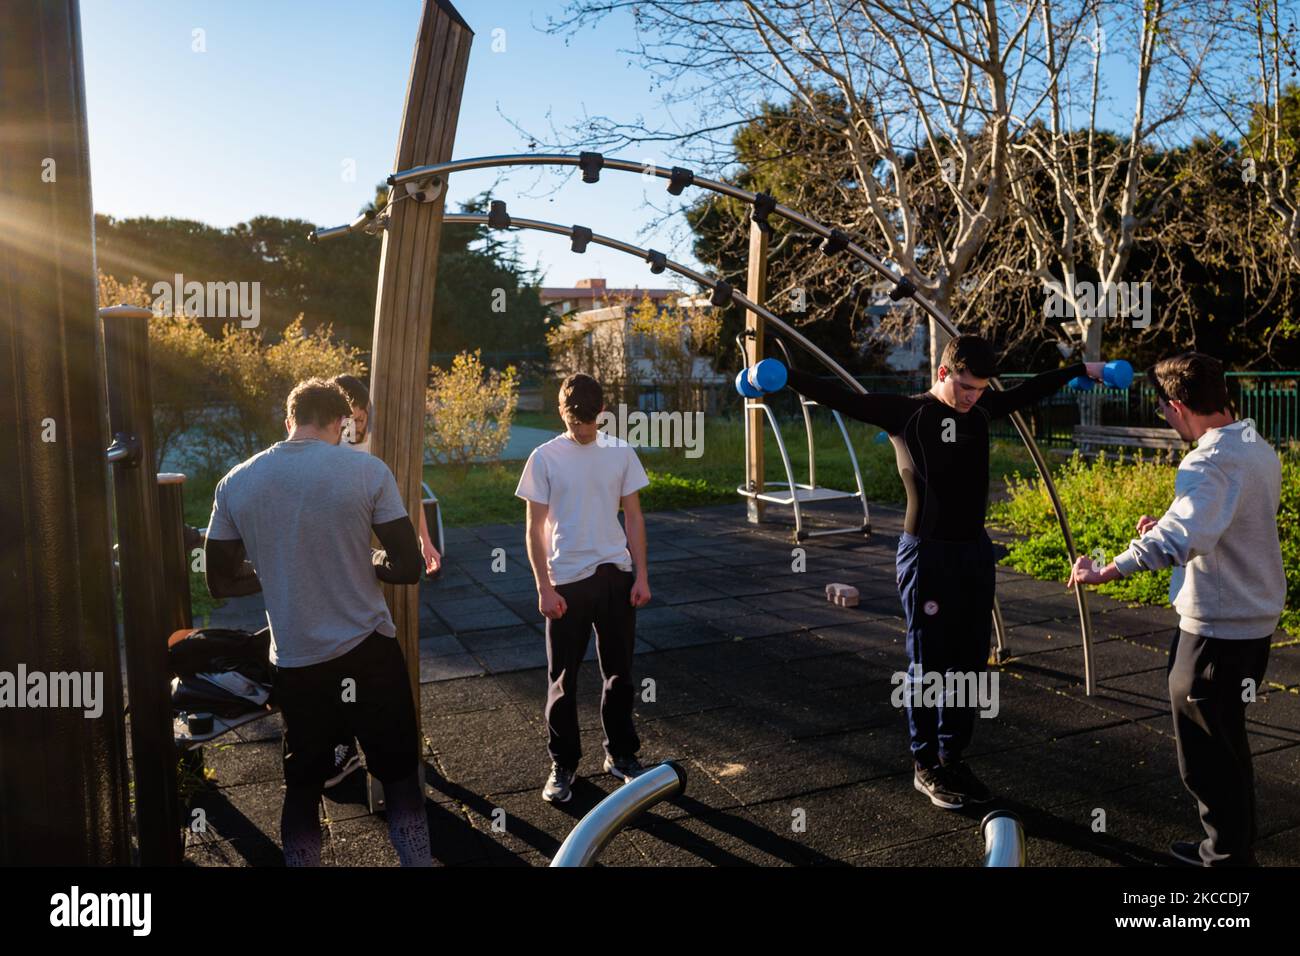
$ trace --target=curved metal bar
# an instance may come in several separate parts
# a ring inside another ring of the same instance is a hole
[[[765,307],[754,302],[742,293],[733,289],[731,295],[732,301],[760,316],[794,340],[816,357],[851,388],[862,395],[868,391],[818,346]],[[511,216],[511,226],[536,230],[569,237],[573,235],[573,228],[559,224]],[[593,233],[588,241],[648,260],[649,250],[599,234]],[[695,270],[669,259],[665,259],[665,268],[708,288],[713,288],[716,281]],[[444,222],[488,225],[487,214],[458,213],[444,215]]]
[[[436,176],[460,169],[476,169],[488,166],[537,164],[578,165],[577,156],[524,156],[490,156],[410,169],[389,177],[391,184]],[[790,325],[743,294],[732,289],[732,300],[772,324],[804,347],[855,392],[866,395],[868,390],[834,359]],[[1078,556],[1064,507],[1043,454],[1018,411],[1010,417],[1028,450],[1050,499],[1072,564]],[[1086,588],[1074,588],[1075,603],[1079,610],[1079,630],[1083,645],[1084,692],[1089,696],[1096,690],[1092,664],[1092,615],[1089,611]],[[924,296],[911,289],[911,298],[951,336],[961,335],[948,317]],[[779,203],[774,212],[829,239],[833,230]],[[897,282],[899,276],[860,246],[850,241],[844,248],[883,276]],[[572,237],[573,229],[559,224],[511,217],[511,226]],[[589,241],[649,261],[649,251],[594,232]],[[753,203],[755,194],[722,183],[696,178],[691,184]],[[668,179],[672,175],[659,167],[606,159],[605,168],[651,173]],[[668,258],[663,266],[703,286],[713,287],[714,280]],[[997,649],[1006,656],[1006,633],[995,595],[993,621],[997,636]],[[442,221],[487,225],[487,216],[479,213],[448,213]],[[1001,391],[1002,383],[993,377],[992,386]]]
[[[627,782],[599,803],[583,817],[566,838],[550,863],[550,867],[585,867],[593,864],[605,845],[636,817],[661,801],[684,791],[688,780],[685,770],[674,761],[668,761],[647,770],[639,776]]]
[[[582,157],[558,153],[503,153],[496,156],[482,156],[400,170],[388,177],[390,185],[441,177],[471,169],[490,169],[499,166],[528,166],[539,165],[576,166],[582,164]],[[1078,556],[1062,504],[1049,470],[1038,465],[1042,457],[1032,434],[1015,415],[1015,427],[1030,450],[1057,517],[1071,562]],[[676,170],[657,165],[601,155],[601,168],[672,180]],[[1092,694],[1092,619],[1088,609],[1086,593],[1075,587],[1083,633],[1084,663],[1088,693]],[[757,194],[722,181],[691,175],[688,184],[753,205]],[[776,202],[770,211],[828,240],[836,231],[796,210]],[[944,311],[909,285],[905,290],[907,295],[950,336],[957,336],[958,331]],[[893,283],[902,281],[897,273],[853,241],[846,241],[845,251]],[[1000,382],[993,377],[993,388],[1002,389]],[[835,364],[827,362],[828,367],[839,373]]]
[[[981,822],[981,834],[986,844],[984,867],[1026,867],[1026,848],[1023,827],[1018,817],[1009,811],[1000,810],[989,813]]]

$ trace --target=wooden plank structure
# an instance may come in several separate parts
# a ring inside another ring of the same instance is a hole
[[[403,186],[390,193],[388,228],[384,232],[376,302],[370,389],[375,408],[373,451],[391,468],[411,518],[417,527],[421,508],[425,402],[439,248],[445,193],[430,203],[407,198]],[[451,157],[473,31],[447,0],[426,0],[414,51],[394,169],[449,161]],[[418,587],[383,586],[409,672],[418,720],[419,706]]]
[[[101,712],[96,718],[75,707],[6,708],[0,731],[0,861],[10,865],[110,865],[130,862],[130,832],[122,681],[112,593],[110,519],[105,448],[108,444],[103,345],[98,317],[83,63],[78,6],[75,0],[7,0],[0,8],[0,239],[0,377],[6,426],[0,429],[0,505],[6,545],[0,549],[0,670],[14,674],[21,663],[29,672],[93,674],[102,677]]]
[[[1189,446],[1174,429],[1166,427],[1108,426],[1086,425],[1075,426],[1072,432],[1075,444],[1086,455],[1093,455],[1098,447],[1121,447],[1143,449],[1182,454],[1189,450]]]

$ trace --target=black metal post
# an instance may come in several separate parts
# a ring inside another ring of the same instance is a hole
[[[181,861],[182,849],[176,779],[178,759],[173,737],[166,641],[168,635],[159,498],[156,484],[148,346],[149,310],[126,305],[102,309],[111,431],[136,438],[138,457],[116,463],[114,477],[122,603],[138,840],[142,865],[176,865]]]

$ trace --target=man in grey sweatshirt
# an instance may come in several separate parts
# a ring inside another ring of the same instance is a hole
[[[1171,853],[1182,862],[1198,865],[1253,865],[1256,824],[1251,756],[1245,724],[1245,710],[1264,676],[1271,640],[1285,602],[1285,580],[1277,528],[1281,475],[1279,456],[1255,431],[1251,421],[1234,418],[1220,362],[1203,353],[1189,352],[1159,362],[1146,374],[1157,394],[1160,414],[1186,440],[1198,446],[1182,460],[1176,477],[1174,502],[1160,519],[1142,516],[1130,547],[1102,569],[1084,555],[1071,570],[1070,585],[1104,583],[1142,571],[1173,567],[1170,598],[1181,619],[1170,649],[1168,683],[1181,777],[1197,801],[1206,839],[1173,843]]]

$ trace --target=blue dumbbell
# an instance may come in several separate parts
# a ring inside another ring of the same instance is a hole
[[[766,358],[754,365],[741,370],[737,375],[735,383],[738,392],[748,398],[756,398],[763,394],[778,391],[786,386],[787,378],[787,369],[778,359]]]
[[[1133,370],[1131,365],[1128,361],[1120,359],[1107,362],[1103,369],[1103,379],[1105,384],[1111,387],[1119,389],[1128,389],[1131,385],[1133,378]]]
[[[1133,377],[1132,365],[1127,361],[1121,359],[1107,362],[1103,367],[1103,384],[1111,388],[1128,389],[1131,385]],[[1078,376],[1069,383],[1070,387],[1080,391],[1090,391],[1094,385],[1094,380],[1087,376]]]
[[[749,383],[747,376],[748,368],[740,370],[737,374],[735,380],[735,387],[739,394],[748,399],[761,397],[761,392],[757,389],[752,387]]]

